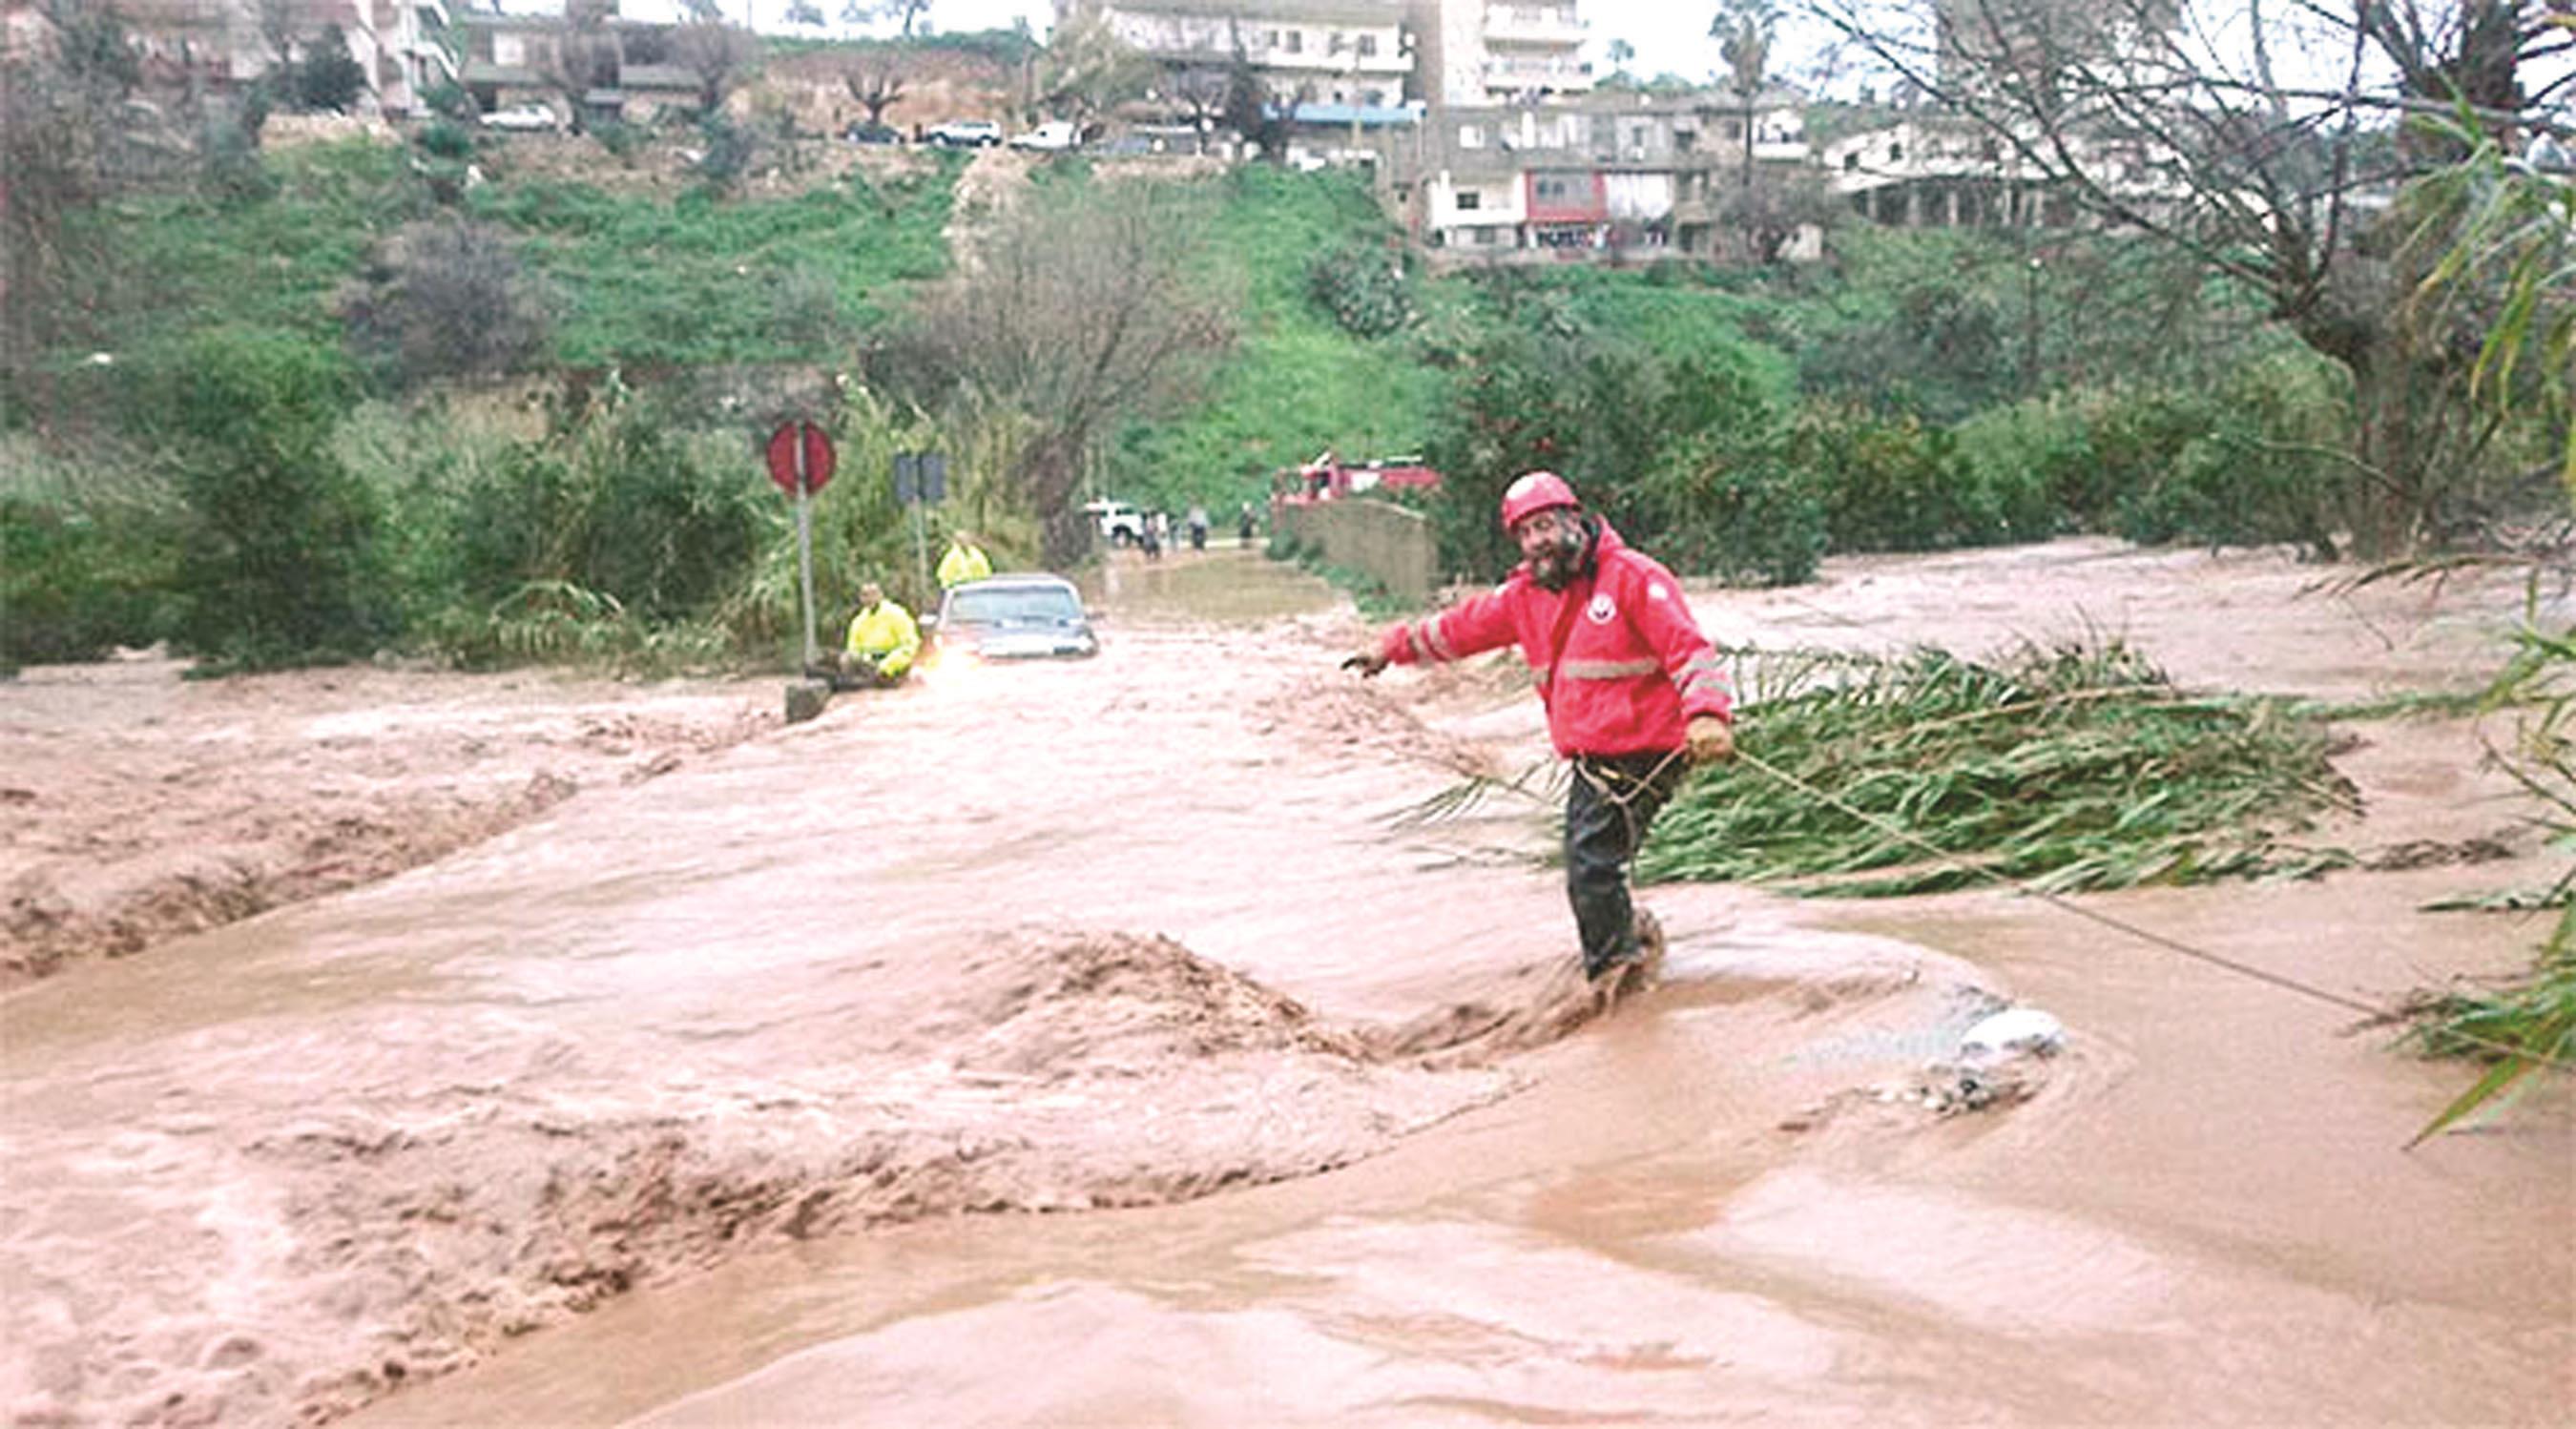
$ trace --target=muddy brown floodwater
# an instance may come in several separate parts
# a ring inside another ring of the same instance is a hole
[[[2346,1012],[2171,955],[2011,893],[1807,905],[1732,886],[1651,890],[1673,942],[1664,985],[1594,1022],[1555,1000],[1572,938],[1539,810],[1505,801],[1421,827],[1394,818],[1473,771],[1513,773],[1545,753],[1534,702],[1501,663],[1354,683],[1331,668],[1364,627],[1311,581],[1232,549],[1104,573],[1105,652],[1094,661],[962,673],[582,785],[498,835],[401,874],[21,984],[0,1001],[0,1404],[16,1423],[747,1424],[1711,1423],[2565,1423],[2576,1398],[2576,1139],[2566,1078],[2553,1076],[2473,1132],[2400,1149],[2466,1074],[2399,1056]],[[1693,597],[1721,640],[1874,649],[2123,632],[2188,683],[2345,696],[2473,685],[2498,660],[2521,590],[2510,579],[2334,593],[2286,560],[2061,545],[1832,566],[1815,587]],[[2418,911],[2433,896],[2539,885],[2556,871],[2465,720],[2359,724],[2341,761],[2368,807],[2331,836],[2386,866],[2316,881],[2117,893],[2087,906],[2367,1002],[2526,965],[2542,931],[2527,919]],[[1938,1071],[1976,1016],[2014,1002],[2056,1013],[2071,1041],[1982,1110],[1958,1112]]]

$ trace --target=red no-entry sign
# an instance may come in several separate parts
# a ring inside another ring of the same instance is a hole
[[[836,455],[830,436],[818,425],[810,421],[798,420],[781,423],[766,445],[766,461],[772,480],[789,495],[818,493],[826,485],[834,471]]]

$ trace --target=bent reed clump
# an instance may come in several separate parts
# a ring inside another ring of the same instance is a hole
[[[2206,881],[2229,877],[2309,876],[2353,862],[2349,852],[2291,842],[2324,811],[2357,809],[2358,792],[2330,766],[2327,728],[2272,699],[2186,693],[2137,652],[2117,642],[2024,648],[1980,664],[1928,646],[1896,660],[1820,651],[1738,652],[1742,746],[1771,767],[1877,821],[1869,822],[1747,764],[1698,773],[1673,801],[1636,863],[1641,880],[1763,881],[1800,896],[1898,896],[1955,889],[1986,879],[2023,881],[2050,893]]]

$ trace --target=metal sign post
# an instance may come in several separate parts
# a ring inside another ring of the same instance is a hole
[[[897,500],[911,509],[915,537],[919,588],[926,603],[933,589],[926,545],[926,531],[923,505],[944,501],[946,457],[941,452],[900,452],[893,457],[893,480]]]
[[[810,675],[820,663],[820,653],[817,639],[810,510],[811,496],[829,483],[837,458],[829,435],[816,423],[799,420],[780,424],[766,445],[766,460],[772,480],[795,499],[803,615],[803,669]]]

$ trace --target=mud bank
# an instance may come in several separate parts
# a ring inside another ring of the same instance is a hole
[[[0,862],[0,988],[91,957],[131,955],[157,943],[385,877],[438,859],[536,816],[585,788],[636,783],[778,726],[776,681],[625,684],[536,673],[483,677],[356,667],[194,681],[182,663],[147,657],[93,665],[28,668],[0,685],[0,807],[8,816]]]

